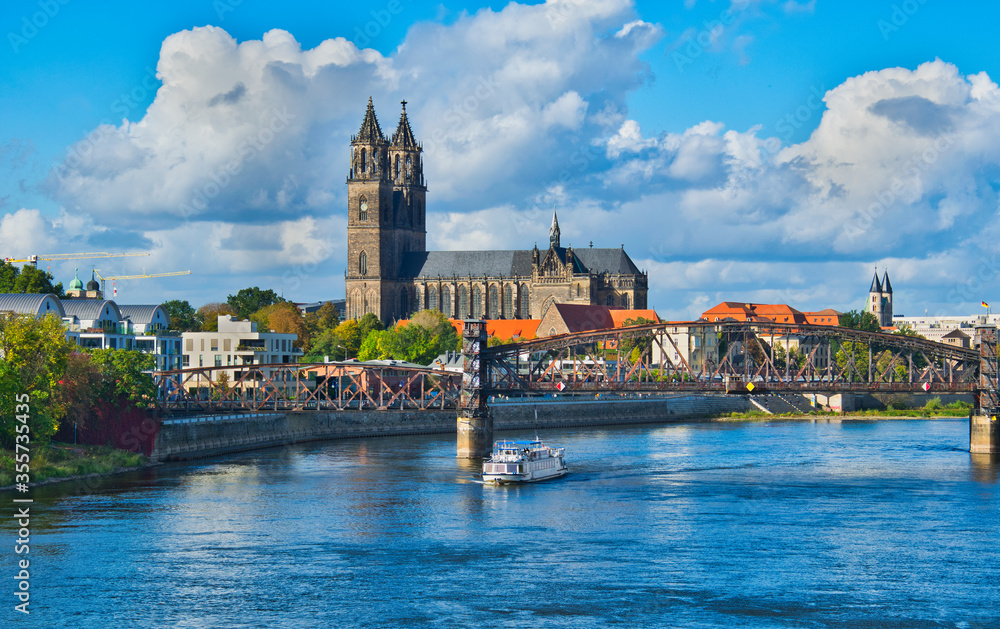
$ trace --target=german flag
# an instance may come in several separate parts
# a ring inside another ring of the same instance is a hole
[[[989,308],[989,304],[987,302],[983,301],[981,303],[982,307],[987,308]]]

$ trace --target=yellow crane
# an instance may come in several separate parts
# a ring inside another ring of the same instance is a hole
[[[29,263],[36,268],[38,260],[49,261],[60,261],[80,259],[121,257],[144,256],[151,255],[148,253],[119,253],[97,252],[91,252],[87,253],[55,254],[46,254],[32,255],[24,259],[4,258],[4,262],[9,264],[22,263]]]
[[[99,269],[94,269],[94,272],[101,281],[101,292],[105,293],[105,280],[141,279],[187,275],[191,274],[191,270],[183,271],[148,274],[144,272],[141,274],[110,276],[105,277],[101,274]]]

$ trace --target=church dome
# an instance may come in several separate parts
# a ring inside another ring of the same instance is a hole
[[[100,290],[100,285],[96,280],[92,271],[92,279],[87,283],[86,288],[87,291],[96,291]]]
[[[83,290],[83,284],[78,275],[78,269],[76,269],[76,274],[74,279],[70,282],[69,286],[69,290]]]

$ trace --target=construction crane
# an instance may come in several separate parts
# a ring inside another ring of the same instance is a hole
[[[121,257],[144,256],[151,255],[148,253],[119,253],[97,252],[92,252],[88,253],[56,254],[48,254],[32,255],[25,259],[4,258],[4,262],[9,264],[22,263],[28,263],[37,268],[37,263],[39,260],[48,261],[60,261],[80,259]]]
[[[183,271],[147,274],[144,272],[141,274],[110,276],[105,277],[100,273],[99,269],[94,269],[94,272],[101,281],[101,289],[102,295],[105,291],[105,281],[108,280],[141,279],[163,277],[186,275],[191,274],[191,270]]]

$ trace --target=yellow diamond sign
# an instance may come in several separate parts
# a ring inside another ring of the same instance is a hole
[[[752,392],[755,388],[754,384],[752,383],[748,383],[746,386],[747,390],[750,392]]]

